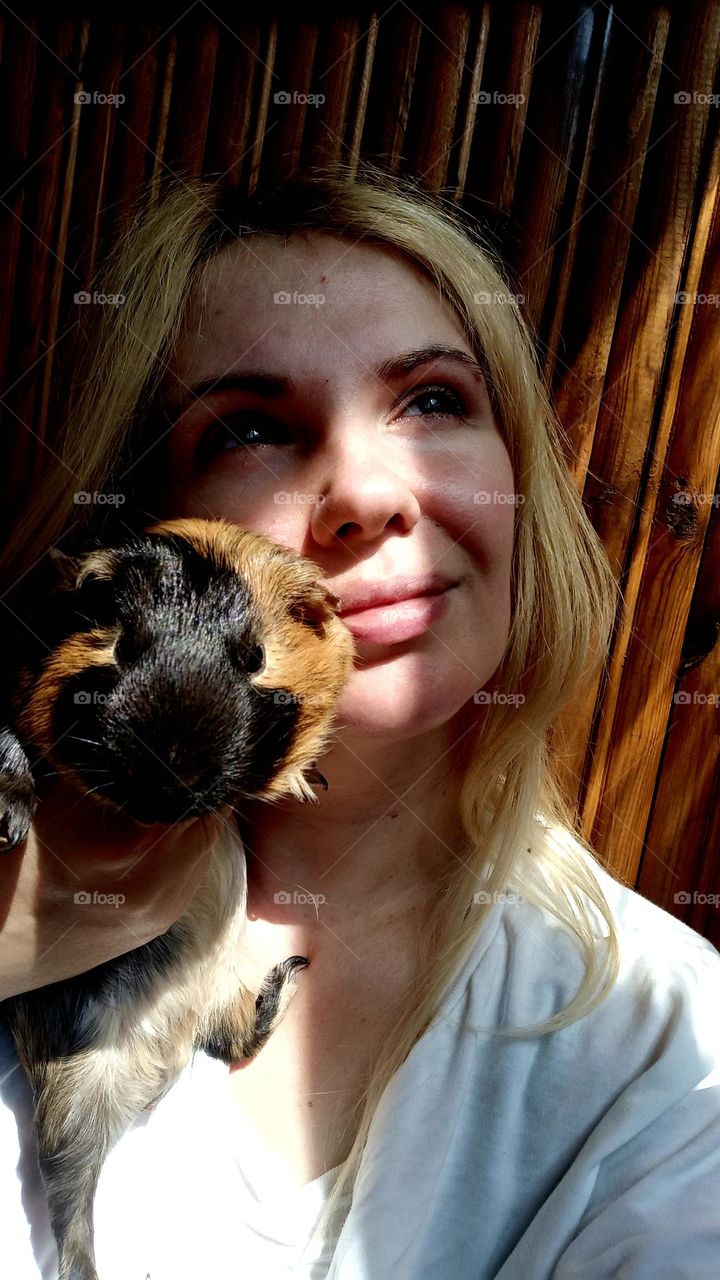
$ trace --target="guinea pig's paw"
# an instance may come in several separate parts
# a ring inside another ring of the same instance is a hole
[[[306,781],[313,785],[320,785],[327,791],[329,785],[324,775],[315,767],[311,767],[305,771],[304,777]]]
[[[286,783],[288,792],[300,803],[306,803],[319,804],[319,798],[313,789],[313,784],[319,783],[323,775],[319,775],[317,770],[306,766],[294,771],[287,779]],[[327,789],[326,779],[321,780]]]
[[[0,854],[7,852],[26,840],[32,823],[35,805],[21,799],[7,800],[0,790]]]
[[[16,736],[7,728],[0,731],[0,853],[9,851],[26,840],[33,818],[37,801],[34,781],[27,756]]]
[[[310,962],[306,957],[296,955],[290,957],[273,967],[265,979],[261,991],[256,1000],[256,1019],[253,1035],[252,1055],[262,1046],[282,1017],[296,991],[295,976],[297,970],[307,967]]]

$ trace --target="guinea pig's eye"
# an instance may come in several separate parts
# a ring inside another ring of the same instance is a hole
[[[247,664],[247,670],[248,674],[255,674],[262,670],[265,665],[266,658],[264,645],[258,645],[253,648],[248,655]]]
[[[265,668],[266,656],[265,646],[261,644],[253,644],[241,633],[226,637],[226,649],[235,668],[244,675],[253,675],[259,673]]]

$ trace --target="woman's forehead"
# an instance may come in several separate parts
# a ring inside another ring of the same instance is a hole
[[[387,356],[434,343],[450,343],[469,351],[460,320],[429,278],[401,255],[372,245],[344,243],[334,236],[316,236],[312,245],[272,242],[266,237],[252,236],[252,244],[224,250],[207,270],[204,312],[190,311],[184,335],[176,347],[173,365],[183,377],[207,378],[239,366],[275,368],[295,379],[306,372],[309,362],[332,373],[338,364],[376,367]]]
[[[407,283],[422,281],[433,287],[421,267],[394,245],[371,239],[314,230],[297,231],[286,238],[256,233],[229,244],[216,255],[208,265],[205,274],[207,285],[215,291],[224,285],[230,290],[240,279],[249,286],[258,281],[263,283],[280,271],[291,272],[322,283],[336,282],[338,286],[355,278],[367,278],[367,288],[389,278]]]
[[[425,314],[446,310],[451,317],[453,313],[431,279],[418,265],[392,248],[321,234],[291,240],[286,244],[259,235],[221,252],[206,270],[203,291],[202,323],[216,327],[237,322],[242,317],[254,321],[260,333],[270,324],[292,333],[315,326],[321,331],[324,324],[342,325],[343,321],[370,319],[375,322],[386,314],[397,324],[410,319],[418,308]]]

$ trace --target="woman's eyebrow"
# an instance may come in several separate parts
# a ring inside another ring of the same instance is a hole
[[[196,382],[184,389],[181,397],[169,406],[169,418],[173,423],[195,399],[201,399],[209,394],[243,390],[268,399],[291,395],[296,392],[296,385],[291,378],[262,371],[251,370],[246,372],[233,372],[215,377],[211,376]],[[413,372],[419,366],[440,360],[452,361],[461,365],[480,378],[484,378],[484,369],[476,358],[463,350],[452,346],[434,344],[388,358],[375,368],[374,375],[379,382],[391,383]]]

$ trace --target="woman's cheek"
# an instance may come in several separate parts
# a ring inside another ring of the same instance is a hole
[[[302,553],[308,518],[307,509],[294,502],[292,492],[278,488],[265,493],[261,496],[248,493],[221,491],[211,499],[211,509],[215,517],[223,517],[233,523],[240,524],[271,539],[297,553]]]
[[[225,519],[233,523],[244,525],[256,532],[263,534],[292,550],[300,552],[306,530],[308,506],[297,501],[295,491],[284,486],[281,478],[277,480],[264,469],[262,475],[250,474],[238,468],[219,475],[179,478],[168,492],[164,505],[169,516]]]
[[[423,496],[424,513],[442,527],[453,541],[473,556],[485,570],[499,568],[508,572],[511,561],[517,503],[511,467],[502,460],[477,468],[472,475],[469,470],[456,468],[453,475],[442,478]]]

